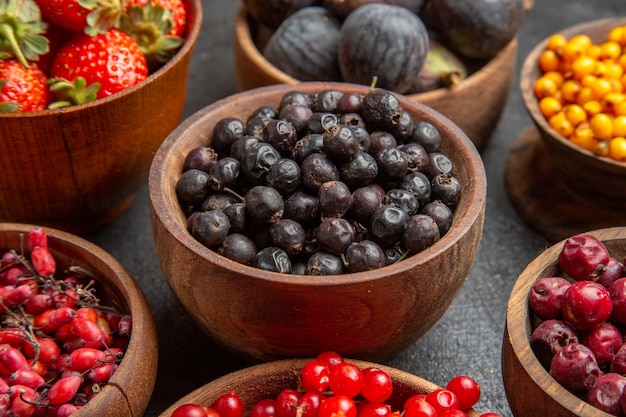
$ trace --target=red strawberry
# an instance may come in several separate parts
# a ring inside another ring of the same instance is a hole
[[[2,59],[0,62],[0,112],[19,112],[40,111],[46,109],[48,98],[47,79],[44,73],[35,65],[31,65],[27,68],[22,65],[17,59]]]
[[[99,83],[100,87],[96,98],[104,98],[134,85],[145,79],[148,74],[146,59],[139,48],[138,43],[131,37],[118,29],[110,29],[104,33],[94,36],[81,33],[67,41],[61,48],[54,59],[50,72],[51,78],[60,78],[73,82],[78,77],[83,77],[88,85]]]
[[[46,27],[46,23],[42,21],[40,11],[36,3],[32,0],[5,0],[0,3],[0,20],[2,28],[0,32],[0,59],[14,57],[25,67],[29,66],[28,61],[36,61],[40,56],[48,52],[48,41],[44,34]]]
[[[172,25],[170,29],[166,34],[172,36],[183,37],[186,27],[186,21],[187,19],[185,6],[182,0],[130,0],[129,4],[129,8],[134,5],[145,6],[150,3],[157,6],[160,6],[171,13],[171,17]]]
[[[123,9],[119,1],[113,0],[35,0],[39,6],[44,21],[51,23],[71,31],[84,31],[92,35],[102,33],[116,25]]]

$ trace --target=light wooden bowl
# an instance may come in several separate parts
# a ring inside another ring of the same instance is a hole
[[[516,417],[610,417],[611,415],[592,406],[570,392],[556,381],[540,363],[530,347],[530,338],[534,316],[529,308],[528,296],[533,284],[541,277],[555,276],[562,273],[556,261],[565,241],[560,241],[544,251],[528,265],[518,278],[512,290],[508,304],[502,352],[502,363],[503,379],[507,398],[513,413]],[[606,245],[613,257],[623,259],[626,254],[626,227],[615,227],[588,232],[596,237]]]
[[[441,148],[454,161],[456,174],[464,188],[451,229],[434,245],[422,252],[390,266],[367,272],[329,276],[286,275],[243,265],[221,256],[201,244],[187,230],[187,219],[176,197],[175,188],[186,155],[193,148],[210,144],[210,133],[217,122],[224,117],[239,117],[245,120],[250,113],[263,105],[278,106],[281,96],[295,88],[290,85],[275,85],[242,92],[214,103],[189,118],[166,139],[155,156],[149,178],[149,191],[153,234],[157,255],[165,277],[174,293],[203,330],[222,346],[240,356],[259,361],[290,357],[310,357],[326,350],[333,350],[346,357],[379,361],[389,358],[417,340],[442,316],[462,286],[473,264],[482,234],[486,188],[484,168],[476,148],[463,132],[446,118],[424,105],[400,96],[401,105],[415,117],[429,121],[439,127],[443,138]],[[340,83],[300,83],[296,89],[309,93],[330,89],[365,94],[369,87]]]
[[[123,358],[108,384],[102,386],[102,391],[72,416],[78,417],[98,415],[104,417],[129,417],[141,415],[148,405],[156,379],[158,356],[156,329],[151,311],[146,299],[139,286],[119,262],[104,250],[88,241],[69,233],[46,227],[49,248],[57,263],[57,270],[62,271],[71,265],[82,267],[93,275],[96,280],[97,293],[102,305],[114,306],[132,316],[132,330],[129,344]],[[26,234],[35,226],[27,224],[0,223],[0,249],[6,250],[22,248]]]
[[[114,219],[129,205],[135,193],[147,180],[148,171],[154,153],[163,140],[180,122],[184,107],[189,63],[200,29],[202,18],[201,0],[187,0],[186,4],[189,17],[186,39],[181,49],[168,63],[137,85],[110,97],[82,105],[61,109],[27,113],[0,113],[0,137],[4,150],[0,155],[0,162],[3,172],[0,190],[0,221],[34,223],[58,228],[80,234],[92,231]]]
[[[267,398],[275,398],[281,390],[288,388],[294,389],[298,388],[298,374],[307,359],[289,359],[252,366],[232,373],[217,379],[197,389],[180,399],[160,414],[160,417],[169,417],[178,406],[188,403],[193,403],[210,407],[221,394],[233,391],[241,398],[245,410],[249,410],[257,401]],[[403,403],[411,396],[417,394],[426,394],[438,388],[436,384],[404,371],[379,364],[351,359],[345,359],[363,369],[367,367],[376,367],[389,373],[393,381],[393,394],[386,403],[391,405],[393,410],[402,410]],[[468,413],[468,417],[477,417],[480,415],[472,408]]]
[[[497,125],[507,100],[516,68],[517,48],[517,41],[515,38],[508,46],[492,59],[485,63],[470,63],[471,68],[476,68],[469,77],[456,86],[449,89],[442,89],[407,96],[412,99],[433,108],[448,117],[466,133],[479,150],[484,149]],[[258,24],[250,18],[243,4],[239,9],[235,22],[234,53],[237,88],[241,91],[257,87],[282,83],[295,84],[299,81],[280,70],[269,62],[260,51],[267,40],[269,29]]]
[[[541,75],[538,65],[538,57],[548,44],[546,38],[536,46],[525,59],[520,74],[520,87],[524,103],[535,125],[522,134],[513,147],[508,159],[505,176],[507,189],[512,202],[522,218],[532,227],[553,242],[585,231],[623,225],[625,220],[626,190],[623,185],[626,180],[626,164],[604,157],[600,157],[576,145],[556,132],[548,123],[539,109],[533,86],[536,79]],[[603,19],[576,25],[558,32],[569,38],[577,34],[587,34],[595,42],[603,41],[613,26],[626,24],[626,17]]]

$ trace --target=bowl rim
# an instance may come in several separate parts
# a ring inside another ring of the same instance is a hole
[[[138,90],[152,83],[165,72],[169,71],[170,68],[176,65],[187,56],[192,53],[200,33],[203,17],[202,0],[182,0],[186,7],[187,13],[187,26],[185,30],[184,42],[181,47],[169,61],[138,83],[130,87],[109,96],[86,103],[62,108],[39,110],[41,111],[22,112],[0,113],[0,119],[5,118],[34,118],[44,116],[50,116],[54,117],[61,114],[74,113],[96,106],[105,104],[123,99],[125,97],[133,94]],[[193,19],[188,19],[190,15]]]
[[[252,37],[249,22],[250,17],[243,2],[237,12],[234,28],[235,34],[235,42],[240,43],[241,47],[246,53],[249,59],[253,62],[255,67],[263,68],[279,83],[297,84],[301,81],[291,76],[278,68],[265,58],[257,46]],[[464,90],[470,83],[475,84],[480,84],[487,81],[491,78],[492,74],[489,69],[498,67],[503,60],[508,60],[511,54],[515,58],[518,45],[517,35],[500,51],[494,56],[478,64],[478,69],[474,71],[458,84],[450,88],[439,88],[435,90],[420,93],[404,94],[406,96],[415,100],[437,100],[446,96],[452,91]],[[475,62],[481,62],[480,59]]]
[[[598,36],[605,36],[613,27],[626,24],[626,17],[610,17],[581,23],[558,30],[541,41],[531,50],[524,60],[520,71],[519,84],[523,103],[534,122],[538,127],[549,135],[553,140],[572,151],[578,153],[586,160],[601,161],[618,168],[622,169],[626,166],[626,162],[617,161],[607,157],[601,157],[588,150],[576,145],[569,140],[558,133],[555,129],[550,126],[548,122],[539,110],[539,101],[536,97],[532,88],[532,85],[540,73],[537,62],[542,51],[546,48],[549,38],[555,34],[561,34],[569,38],[575,35],[587,33],[591,29],[598,29]],[[599,41],[594,37],[594,41]]]
[[[468,194],[469,203],[465,212],[455,214],[453,225],[444,236],[428,248],[399,262],[370,271],[322,276],[294,275],[264,270],[233,261],[204,246],[191,235],[186,228],[176,217],[185,217],[181,207],[177,204],[175,213],[166,212],[163,208],[168,208],[168,202],[164,197],[169,186],[168,177],[161,166],[166,163],[168,154],[172,153],[178,137],[188,130],[197,130],[212,111],[222,106],[255,96],[282,93],[299,88],[311,89],[311,91],[335,88],[366,92],[369,87],[355,84],[328,82],[303,82],[296,85],[280,84],[261,87],[238,93],[214,102],[190,116],[171,132],[158,149],[153,160],[148,179],[150,204],[151,210],[169,234],[182,246],[207,261],[245,277],[283,284],[314,286],[331,286],[346,285],[382,279],[402,272],[409,273],[418,266],[428,262],[453,248],[472,228],[475,223],[480,221],[485,209],[487,180],[483,163],[477,149],[466,134],[446,117],[432,108],[401,95],[396,94],[403,106],[413,108],[414,112],[429,113],[434,117],[448,124],[446,128],[457,138],[458,145],[467,159],[468,169],[473,175]],[[158,212],[155,207],[161,208]]]
[[[76,251],[84,252],[94,257],[114,275],[116,280],[120,284],[122,292],[118,295],[129,310],[125,312],[133,317],[139,312],[143,313],[143,320],[133,320],[133,327],[126,352],[133,351],[143,352],[141,359],[146,359],[146,355],[153,355],[154,361],[148,364],[143,363],[142,368],[150,377],[143,376],[139,378],[135,377],[135,381],[142,380],[143,388],[152,391],[156,382],[157,364],[158,360],[156,327],[153,316],[142,289],[122,264],[107,251],[82,237],[56,228],[27,223],[0,222],[0,235],[7,233],[21,233],[25,235],[35,227],[42,227],[48,236],[51,248],[56,251],[61,252],[54,247],[54,242],[60,242]],[[117,390],[125,400],[124,406],[133,412],[138,411],[137,407],[144,409],[148,404],[149,395],[143,404],[136,399],[128,396],[133,390],[126,381],[120,379],[135,373],[136,357],[124,357],[108,383],[102,385],[101,392],[77,412],[75,416],[81,416],[103,406],[103,402],[112,397],[105,392],[115,393]],[[152,349],[144,349],[141,344],[147,341],[153,343]],[[100,275],[106,275],[110,272],[104,272],[99,268]]]
[[[558,383],[541,364],[530,347],[531,317],[528,296],[532,286],[540,277],[535,271],[546,271],[546,269],[558,267],[557,258],[567,238],[565,238],[546,249],[530,262],[517,279],[511,291],[506,312],[506,337],[513,353],[525,372],[541,390],[550,395],[553,400],[568,410],[576,410],[577,415],[611,416],[610,415],[585,402]],[[591,235],[604,242],[610,240],[626,241],[626,227],[619,226],[589,231],[584,233]],[[528,369],[537,370],[537,372],[529,373]],[[505,380],[505,387],[508,385]]]

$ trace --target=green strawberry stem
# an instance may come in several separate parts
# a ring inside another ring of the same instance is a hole
[[[102,85],[98,82],[88,85],[84,77],[76,77],[73,83],[66,79],[62,78],[56,78],[49,80],[50,91],[59,99],[49,104],[48,109],[54,109],[87,103],[97,100],[97,93]]]
[[[15,57],[24,67],[28,68],[28,61],[35,61],[42,55],[49,51],[49,45],[48,40],[44,35],[47,25],[46,23],[42,21],[39,6],[32,0],[9,0],[0,2],[0,58]]]
[[[14,55],[19,62],[26,68],[30,67],[29,66],[28,62],[21,49],[18,43],[13,26],[3,22],[0,26],[0,36],[8,42],[12,50]]]

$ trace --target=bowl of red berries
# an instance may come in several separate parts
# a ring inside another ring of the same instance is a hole
[[[156,379],[157,363],[157,343],[155,326],[149,306],[139,286],[122,266],[109,254],[97,246],[75,235],[55,229],[26,224],[0,223],[0,295],[2,309],[0,335],[0,408],[2,415],[29,416],[33,415],[82,416],[140,416],[146,408]]]
[[[499,417],[494,413],[479,414],[476,410],[480,405],[481,388],[477,381],[465,374],[454,377],[441,386],[404,371],[375,363],[344,358],[334,352],[326,351],[313,358],[289,359],[265,363],[240,370],[217,379],[197,389],[177,401],[161,413],[159,417],[214,417],[223,416],[240,417],[247,415],[254,417],[283,417],[308,416],[331,417],[339,414],[348,417],[386,416],[471,417]]]
[[[624,82],[625,18],[616,17],[581,23],[553,33],[535,46],[525,59],[520,74],[520,88],[524,104],[533,122],[520,136],[509,154],[506,170],[506,186],[511,200],[521,217],[532,227],[553,242],[585,231],[624,225],[623,207],[626,203],[626,193],[621,185],[626,178],[626,103],[623,99]]]
[[[606,416],[624,416],[626,412],[625,378],[626,350],[623,337],[623,330],[626,323],[626,274],[623,266],[626,253],[626,230],[620,226],[577,234],[557,243],[543,252],[529,264],[519,277],[512,290],[508,306],[502,356],[503,380],[513,415],[528,417],[544,415],[569,417]]]
[[[296,84],[301,81],[340,81],[370,85],[375,77],[378,86],[406,95],[439,111],[455,122],[481,150],[485,148],[504,108],[514,78],[517,48],[516,34],[524,15],[524,2],[520,0],[503,2],[475,1],[450,2],[438,0],[430,3],[420,0],[398,1],[375,1],[291,0],[269,5],[261,0],[242,0],[235,22],[234,49],[236,82],[240,91],[261,86],[281,83]],[[479,95],[482,106],[473,105]]]
[[[0,12],[1,19],[16,23],[2,35],[3,53],[0,61],[0,138],[8,151],[0,154],[0,164],[5,172],[0,193],[0,221],[42,224],[81,234],[92,231],[117,217],[129,204],[137,190],[145,184],[153,154],[167,134],[180,122],[183,111],[189,63],[198,36],[202,18],[201,2],[197,0],[180,0],[154,3],[138,0],[113,4],[84,6],[73,0],[62,2],[9,0]]]
[[[484,167],[475,146],[457,126],[431,108],[385,90],[352,84],[314,82],[269,86],[236,94],[210,105],[189,118],[166,139],[155,156],[148,179],[154,243],[161,268],[171,289],[204,331],[220,345],[241,356],[258,361],[292,357],[308,357],[330,349],[346,356],[367,360],[389,358],[418,339],[442,316],[464,283],[473,264],[482,234],[486,185]]]

